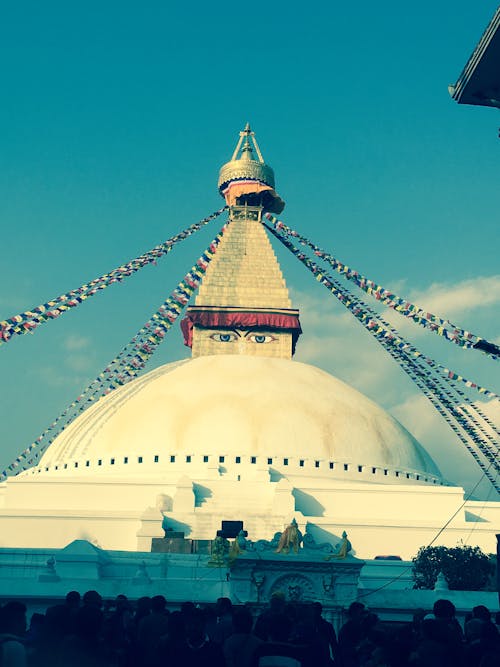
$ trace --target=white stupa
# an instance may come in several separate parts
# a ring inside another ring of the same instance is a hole
[[[152,538],[163,535],[162,524],[198,539],[212,539],[223,520],[242,520],[251,539],[268,539],[293,519],[321,541],[336,541],[345,529],[359,557],[369,558],[388,553],[410,559],[460,509],[438,542],[452,547],[474,527],[474,543],[491,552],[500,523],[499,503],[463,503],[463,488],[447,485],[427,452],[401,424],[361,393],[318,368],[291,360],[300,333],[299,312],[291,307],[287,287],[261,221],[262,209],[279,211],[285,206],[274,190],[274,173],[264,162],[248,125],[230,162],[222,167],[219,187],[230,208],[230,223],[183,325],[186,342],[192,349],[192,358],[159,367],[100,399],[56,438],[37,465],[0,485],[0,547],[61,548],[76,539],[85,539],[106,550],[150,551]]]

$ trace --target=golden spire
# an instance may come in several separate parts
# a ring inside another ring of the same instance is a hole
[[[244,130],[239,133],[239,139],[230,161],[222,166],[219,175],[218,185],[220,194],[224,197],[229,206],[246,202],[252,205],[260,205],[266,210],[276,213],[280,213],[286,204],[275,192],[275,181],[273,169],[265,163],[254,133],[247,122]]]
[[[274,190],[274,172],[264,162],[253,132],[248,123],[240,136],[231,160],[220,171],[219,188],[230,208],[229,214],[231,222],[220,243],[217,252],[208,267],[199,289],[194,306],[189,307],[182,325],[186,345],[191,346],[193,357],[216,354],[239,354],[290,359],[301,331],[298,311],[292,308],[287,287],[278,262],[261,221],[262,209],[279,213],[285,205]]]

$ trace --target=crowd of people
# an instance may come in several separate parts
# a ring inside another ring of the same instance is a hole
[[[282,594],[273,595],[268,606],[255,619],[248,606],[233,606],[229,598],[219,598],[215,604],[200,607],[191,602],[184,602],[179,610],[169,611],[164,596],[142,597],[133,603],[121,594],[111,602],[105,602],[95,590],[82,595],[72,590],[62,603],[48,607],[44,613],[33,613],[27,628],[26,607],[21,601],[9,601],[0,608],[0,667],[265,667],[272,665],[289,667],[500,667],[500,618],[493,619],[488,609],[481,605],[474,607],[461,627],[455,616],[455,606],[448,600],[437,600],[431,612],[416,611],[411,623],[385,624],[361,602],[353,602],[347,611],[347,619],[336,634],[333,625],[323,618],[321,603],[301,604],[287,603]]]

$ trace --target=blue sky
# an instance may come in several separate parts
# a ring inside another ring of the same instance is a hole
[[[2,102],[0,109],[0,218],[2,222],[0,320],[34,306],[106,272],[207,215],[222,205],[215,186],[220,165],[230,158],[239,130],[250,120],[265,157],[275,170],[278,192],[287,201],[282,219],[369,277],[486,338],[500,343],[498,239],[498,112],[493,109],[460,106],[451,100],[446,87],[455,82],[496,8],[498,2],[421,2],[416,9],[400,2],[314,3],[294,9],[282,1],[254,8],[209,3],[17,2],[1,8],[0,35]],[[1,428],[0,466],[4,467],[48,425],[147,320],[216,232],[216,222],[153,267],[104,292],[66,316],[2,347]],[[296,358],[322,367],[349,382],[394,413],[433,454],[447,477],[470,488],[480,476],[446,426],[439,423],[411,383],[293,258],[276,249],[296,304],[302,308],[304,333]],[[498,365],[479,354],[465,352],[406,324],[404,330],[413,341],[446,365],[499,392]],[[150,367],[187,356],[178,332],[172,330]],[[493,497],[483,484],[482,497]]]

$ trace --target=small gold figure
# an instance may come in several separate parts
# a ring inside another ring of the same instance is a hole
[[[281,536],[275,553],[281,553],[288,554],[291,548],[293,548],[294,553],[298,553],[299,547],[302,540],[302,535],[299,530],[295,517],[290,524],[285,529]]]

